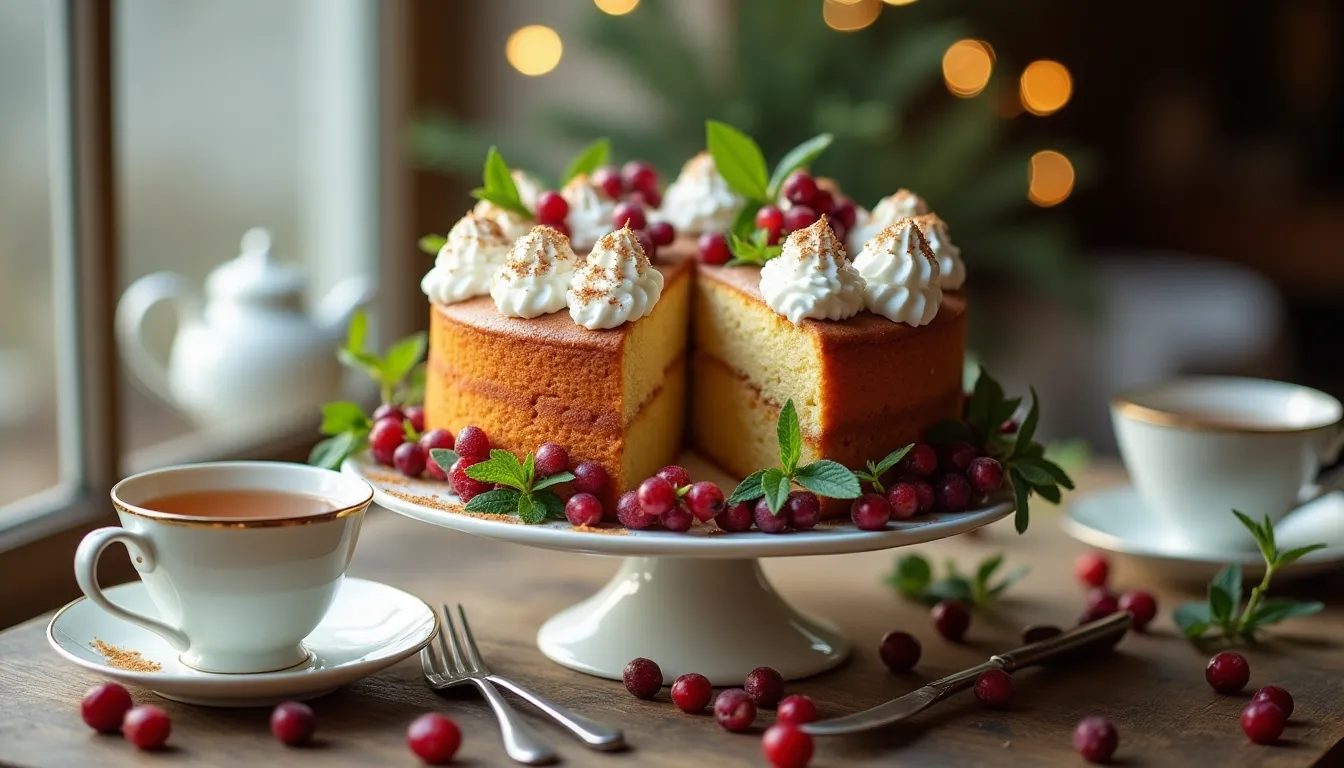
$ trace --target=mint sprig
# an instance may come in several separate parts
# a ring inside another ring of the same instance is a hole
[[[1322,542],[1285,551],[1278,550],[1272,521],[1267,516],[1259,523],[1238,511],[1231,511],[1253,537],[1265,562],[1265,572],[1260,584],[1253,588],[1244,608],[1241,608],[1243,585],[1240,565],[1230,564],[1221,569],[1209,585],[1207,601],[1183,604],[1174,611],[1174,619],[1186,637],[1196,641],[1212,632],[1214,637],[1230,640],[1253,641],[1260,627],[1294,617],[1311,615],[1323,610],[1323,603],[1316,601],[1304,602],[1280,598],[1266,598],[1265,594],[1276,571],[1311,552],[1327,546]]]
[[[1030,570],[1022,565],[1010,572],[995,584],[991,581],[1005,559],[1002,554],[996,554],[981,561],[973,574],[963,574],[955,561],[948,559],[943,563],[947,576],[935,581],[932,565],[923,556],[913,554],[900,557],[896,562],[894,570],[885,577],[885,581],[906,599],[931,604],[946,600],[956,600],[971,606],[984,606],[999,598],[1009,587],[1027,575]]]
[[[729,232],[729,246],[733,257],[725,266],[762,265],[782,252],[781,245],[769,245],[768,240],[768,233],[763,229],[759,229],[744,238],[736,232]]]
[[[483,170],[483,186],[472,191],[472,196],[479,200],[486,200],[503,209],[531,218],[533,215],[522,202],[508,166],[496,148],[492,146],[488,151]]]
[[[427,344],[427,338],[423,331],[394,342],[382,356],[364,350],[367,332],[367,318],[363,310],[357,310],[349,323],[345,345],[337,351],[338,358],[344,365],[364,372],[379,385],[382,403],[408,402],[399,390],[412,375],[424,356]]]
[[[322,411],[321,433],[330,437],[315,444],[307,463],[336,471],[347,457],[363,450],[368,446],[368,435],[373,423],[357,403],[346,401],[324,403]]]
[[[566,169],[561,180],[561,186],[580,175],[588,175],[592,173],[598,168],[607,164],[610,156],[611,141],[606,138],[599,138],[588,145],[572,160]]]
[[[790,398],[781,410],[777,422],[777,434],[780,462],[779,466],[754,472],[742,481],[728,498],[727,503],[734,504],[764,497],[772,514],[778,515],[794,483],[819,496],[840,499],[851,499],[861,496],[861,488],[858,480],[852,472],[839,463],[824,459],[800,466],[802,442],[800,425],[794,404]]]
[[[771,173],[767,168],[764,156],[757,142],[739,129],[720,121],[708,120],[706,124],[706,144],[718,172],[729,186],[748,201],[734,223],[731,231],[743,245],[753,244],[754,220],[755,212],[760,206],[774,203],[778,198],[784,182],[793,171],[813,163],[834,140],[830,133],[819,134],[803,142],[784,155]],[[763,251],[749,251],[750,255],[745,255],[734,248],[735,263],[750,264],[762,263],[777,254]]]
[[[515,514],[526,524],[539,524],[548,519],[565,519],[564,501],[549,487],[576,479],[573,474],[566,471],[540,478],[536,477],[534,453],[528,453],[521,463],[513,453],[499,449],[491,449],[489,459],[467,467],[466,475],[477,481],[507,486],[482,493],[469,500],[465,507],[466,511],[488,514]],[[447,449],[434,449],[429,452],[432,460],[446,470],[460,458],[454,451]]]
[[[903,459],[908,452],[914,447],[913,443],[895,450],[875,464],[872,460],[866,461],[866,469],[858,471],[854,473],[859,481],[871,483],[877,493],[885,493],[886,490],[880,480],[881,477]]]

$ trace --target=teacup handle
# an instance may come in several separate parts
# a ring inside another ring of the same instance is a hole
[[[104,550],[113,543],[119,541],[125,545],[132,556],[140,559],[139,566],[141,571],[153,571],[156,566],[153,544],[145,536],[119,527],[104,527],[92,531],[84,537],[77,549],[74,562],[75,577],[82,591],[93,603],[112,615],[145,628],[162,637],[178,652],[185,652],[190,646],[189,639],[181,630],[162,621],[121,607],[107,599],[97,581],[97,564]]]

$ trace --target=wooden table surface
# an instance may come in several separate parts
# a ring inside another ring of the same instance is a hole
[[[1280,625],[1264,645],[1246,650],[1253,671],[1250,689],[1273,682],[1285,686],[1296,696],[1296,713],[1279,746],[1251,745],[1240,731],[1238,715],[1250,696],[1218,696],[1202,680],[1208,651],[1198,650],[1176,634],[1167,609],[1190,596],[1153,584],[1137,566],[1118,561],[1113,569],[1115,587],[1153,587],[1163,609],[1150,634],[1126,636],[1115,654],[1084,666],[1019,672],[1011,711],[985,710],[966,692],[884,732],[818,741],[814,766],[883,765],[991,766],[1084,764],[1071,747],[1071,728],[1085,714],[1103,714],[1115,720],[1121,737],[1116,764],[1130,766],[1344,766],[1344,607],[1337,598],[1344,583],[1338,576],[1296,589],[1328,602],[1325,614]],[[762,766],[758,735],[727,734],[707,715],[687,716],[671,705],[665,689],[656,701],[636,701],[616,682],[585,676],[545,661],[533,643],[536,629],[551,614],[593,592],[616,568],[617,560],[532,549],[462,535],[380,512],[370,516],[350,573],[405,588],[431,603],[464,602],[485,657],[498,670],[583,713],[623,725],[632,749],[615,755],[590,752],[542,718],[519,706],[559,748],[566,766]],[[170,752],[139,754],[122,737],[94,735],[79,719],[79,698],[100,679],[62,661],[45,642],[46,616],[0,633],[0,764],[20,766],[233,766],[237,765],[410,766],[418,764],[404,746],[404,728],[419,713],[437,709],[456,718],[465,734],[459,764],[508,766],[491,713],[473,693],[438,696],[426,690],[413,659],[312,703],[318,717],[320,744],[300,751],[283,747],[267,733],[268,710],[220,710],[176,704],[137,690],[132,695],[162,705],[174,719]],[[916,548],[930,558],[954,557],[967,566],[992,553],[1005,552],[1009,567],[1027,563],[1032,571],[993,611],[977,613],[965,644],[952,645],[937,638],[925,608],[897,599],[880,580],[898,552],[768,560],[764,569],[779,590],[801,607],[834,621],[856,642],[856,656],[839,670],[788,686],[815,699],[824,717],[865,709],[1018,644],[1020,629],[1030,623],[1072,624],[1081,610],[1083,593],[1071,576],[1072,560],[1082,548],[1057,530],[1057,510],[1041,507],[1027,536],[1018,538],[1006,520],[980,533]],[[914,633],[924,645],[924,657],[913,674],[890,674],[874,651],[882,634],[897,627]],[[1083,486],[1115,482],[1116,473],[1092,471]]]

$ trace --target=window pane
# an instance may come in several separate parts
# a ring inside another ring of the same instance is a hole
[[[46,69],[46,0],[8,0],[0,4],[0,132],[0,505],[56,485],[59,480],[56,375],[50,222]]]

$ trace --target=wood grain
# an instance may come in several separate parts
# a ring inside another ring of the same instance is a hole
[[[1016,675],[1017,692],[1010,712],[983,710],[967,692],[882,733],[818,741],[815,766],[886,765],[993,766],[1083,764],[1071,748],[1070,733],[1077,720],[1093,712],[1110,716],[1120,729],[1120,766],[1344,766],[1344,709],[1339,694],[1344,672],[1344,611],[1335,599],[1323,615],[1281,625],[1263,646],[1244,651],[1252,663],[1252,688],[1273,682],[1287,687],[1296,697],[1296,713],[1280,746],[1251,745],[1240,732],[1238,716],[1249,697],[1213,694],[1202,678],[1208,655],[1177,637],[1167,609],[1190,596],[1157,590],[1163,610],[1151,634],[1126,636],[1115,655],[1082,666],[1027,670]],[[759,736],[727,734],[708,715],[686,716],[670,705],[665,691],[655,702],[636,701],[619,684],[571,672],[546,661],[533,645],[536,628],[552,613],[591,593],[618,565],[615,559],[535,550],[478,539],[379,512],[366,525],[351,573],[408,589],[431,603],[462,602],[486,657],[494,668],[589,716],[622,724],[633,748],[617,756],[589,752],[544,719],[522,710],[561,750],[565,764],[604,766],[760,766]],[[413,660],[314,702],[322,742],[313,749],[289,750],[268,736],[266,710],[217,710],[165,702],[145,691],[134,691],[137,701],[152,701],[169,711],[175,722],[170,755],[140,755],[118,736],[95,736],[79,720],[78,699],[98,679],[62,662],[44,643],[46,616],[0,634],[0,764],[20,766],[417,765],[402,743],[405,726],[419,713],[438,709],[457,719],[465,734],[461,765],[507,765],[492,716],[475,694],[434,695],[425,689]],[[1054,511],[1042,508],[1026,537],[1016,537],[1008,520],[982,533],[917,548],[931,558],[955,557],[966,564],[1002,550],[1009,567],[1027,563],[1033,570],[993,612],[977,614],[964,646],[938,640],[923,608],[895,598],[880,581],[896,553],[772,560],[765,569],[779,590],[802,607],[834,621],[856,642],[856,656],[838,671],[789,686],[814,698],[824,717],[867,708],[1018,644],[1021,627],[1031,623],[1072,624],[1082,608],[1082,593],[1071,577],[1072,559],[1081,548],[1058,532]],[[893,675],[880,665],[874,650],[882,634],[897,627],[914,633],[924,644],[924,658],[913,674]],[[1300,590],[1331,602],[1344,584],[1338,578],[1304,585]],[[1141,586],[1142,573],[1119,562],[1114,583],[1121,588]]]

